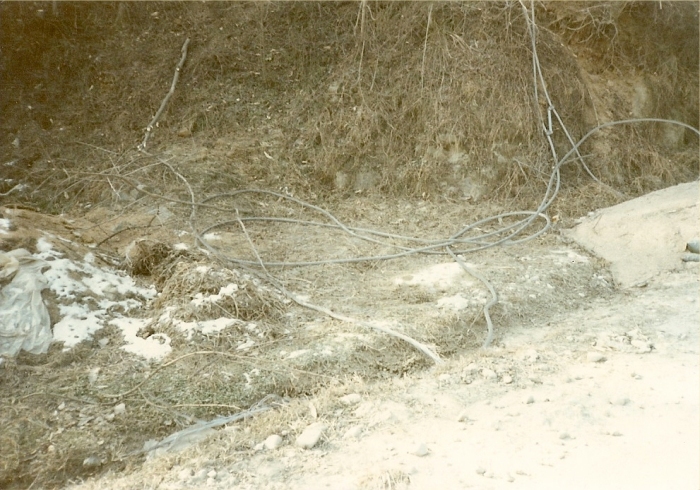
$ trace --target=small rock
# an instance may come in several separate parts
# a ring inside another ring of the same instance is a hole
[[[217,471],[213,469],[207,473],[207,477],[212,479],[216,478],[217,474]]]
[[[442,373],[438,378],[438,381],[445,383],[449,381],[451,377],[450,374],[446,373]]]
[[[97,380],[99,375],[100,369],[99,367],[98,367],[90,369],[88,375],[88,380],[90,384],[94,384]]]
[[[346,406],[350,406],[355,405],[361,402],[362,399],[360,394],[354,393],[353,394],[349,394],[344,396],[339,399],[340,403]]]
[[[208,472],[206,468],[202,468],[195,473],[192,479],[192,483],[200,483],[205,481],[207,477],[206,475]]]
[[[467,410],[462,410],[459,414],[457,418],[457,421],[460,422],[469,422],[470,420]]]
[[[87,468],[96,467],[100,465],[101,464],[101,460],[96,456],[90,456],[83,461],[83,466]]]
[[[344,439],[357,439],[362,433],[362,428],[359,426],[353,426],[346,431],[343,436]]]
[[[271,450],[278,449],[276,448],[280,447],[283,441],[282,437],[276,434],[272,434],[266,438],[263,444],[266,449]]]
[[[622,433],[618,431],[614,431],[611,435],[615,437],[623,436],[622,435]]]
[[[601,352],[588,352],[586,358],[588,362],[598,363],[599,362],[604,362],[606,359]]]
[[[295,444],[300,447],[305,449],[309,449],[315,446],[319,440],[326,428],[325,424],[319,423],[315,423],[310,425],[303,431],[301,435],[296,438]]]
[[[259,452],[262,451],[265,447],[264,442],[262,442],[257,444],[253,447],[253,451],[255,452]]]
[[[513,378],[509,375],[504,375],[502,378],[502,382],[505,384],[510,384],[513,382]]]
[[[98,340],[98,343],[102,349],[103,348],[106,347],[109,343],[109,338],[102,338]]]
[[[488,379],[493,380],[497,378],[497,376],[496,372],[488,368],[485,368],[481,370],[481,374],[484,378]]]
[[[59,411],[60,411],[64,410],[66,405],[65,406],[65,402],[63,402],[57,407]]]
[[[526,404],[531,404],[535,402],[534,397],[530,395],[530,396],[527,397],[525,401]]]
[[[475,470],[478,475],[485,475],[486,471],[486,469],[480,466],[475,469],[477,470]]]
[[[429,454],[429,450],[426,444],[425,443],[421,443],[416,446],[412,452],[412,453],[416,455],[416,456],[423,457]]]
[[[193,476],[194,474],[193,470],[189,468],[186,468],[179,471],[177,476],[178,480],[182,481],[187,480]]]
[[[115,415],[120,415],[125,413],[126,409],[125,405],[124,403],[120,403],[113,408],[113,411]]]
[[[624,406],[629,404],[630,403],[630,399],[625,397],[621,397],[613,400],[612,399],[610,403],[614,405],[620,406]]]
[[[565,432],[561,432],[559,435],[559,439],[562,440],[567,440],[571,439],[571,437],[569,433]]]

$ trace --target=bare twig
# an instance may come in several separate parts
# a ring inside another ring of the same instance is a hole
[[[429,8],[428,17],[426,26],[426,30],[424,44],[423,54],[421,66],[421,90],[424,86],[424,81],[425,61],[427,48],[429,28],[431,23],[433,5],[431,4]]]
[[[152,131],[161,115],[162,115],[169,100],[173,94],[182,68],[185,62],[187,55],[187,50],[190,40],[188,37],[184,43],[181,49],[182,56],[176,68],[170,89],[166,95],[154,117],[146,128],[144,138],[142,142],[138,147],[139,150],[145,150]]]

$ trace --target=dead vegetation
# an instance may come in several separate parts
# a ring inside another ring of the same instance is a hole
[[[547,120],[547,106],[536,106],[533,89],[532,51],[522,6],[517,2],[479,3],[366,2],[346,3],[119,3],[6,2],[0,5],[0,100],[2,112],[0,203],[80,216],[90,213],[95,226],[81,235],[137,275],[147,276],[162,294],[153,305],[153,325],[141,335],[169,334],[178,350],[174,361],[158,368],[118,350],[119,332],[110,327],[67,353],[55,347],[44,357],[22,355],[2,370],[2,446],[8,449],[0,467],[0,486],[50,488],[109,470],[124,471],[139,460],[125,456],[151,438],[163,437],[196,418],[243,409],[269,393],[295,397],[345,385],[351,379],[379,379],[426,367],[427,361],[402,342],[351,330],[358,344],[331,357],[303,356],[281,369],[277,359],[310,344],[322,350],[324,338],[340,330],[329,321],[324,331],[307,327],[310,318],[254,274],[209,256],[174,250],[169,232],[195,222],[199,231],[228,219],[238,235],[236,257],[257,260],[241,232],[241,218],[260,214],[299,219],[304,214],[284,201],[247,196],[199,207],[193,221],[192,204],[218,194],[248,188],[270,189],[342,210],[343,216],[359,221],[375,215],[351,199],[364,196],[479,206],[472,216],[487,216],[492,209],[533,208],[541,197],[554,161],[541,127]],[[645,2],[552,2],[535,4],[539,58],[553,103],[575,141],[602,122],[654,116],[698,126],[698,26],[696,4]],[[604,185],[594,182],[577,161],[563,166],[563,190],[550,211],[564,221],[651,190],[698,178],[698,138],[690,130],[670,125],[646,123],[604,128],[580,148],[587,167]],[[477,315],[422,326],[412,333],[446,355],[478,346]],[[150,138],[149,155],[135,149],[167,90],[185,36],[193,41],[174,96]],[[325,246],[305,244],[306,232],[296,228],[285,242],[262,250],[281,260],[325,254]],[[383,229],[403,221],[424,235],[462,216],[457,212],[424,218],[414,210],[394,213],[395,223],[367,223]],[[377,267],[377,263],[363,263],[297,276],[288,270],[285,280],[327,288],[343,267]],[[219,332],[183,334],[174,323],[215,320],[223,315],[233,321]],[[245,221],[256,243],[280,232],[272,224],[259,227]],[[392,488],[407,481],[407,475],[376,475],[375,487]],[[552,139],[559,157],[570,148],[561,127],[553,127]],[[517,303],[494,313],[501,320],[528,314]],[[198,296],[217,295],[230,283],[238,289],[214,302],[192,303]],[[420,290],[399,299],[412,305],[432,301]],[[246,435],[231,443],[239,450],[249,450],[254,436]],[[103,388],[96,388],[87,375],[98,365]],[[115,415],[114,406],[123,401],[129,406],[128,418]],[[112,338],[115,348],[97,348],[102,338]],[[354,242],[336,253],[359,250]],[[241,348],[253,337],[255,348]],[[274,423],[288,423],[289,413]]]

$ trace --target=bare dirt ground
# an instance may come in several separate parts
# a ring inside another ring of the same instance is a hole
[[[150,458],[139,470],[127,475],[112,474],[74,488],[296,488],[300,489],[429,488],[660,488],[695,489],[699,484],[698,318],[700,314],[698,263],[682,261],[685,243],[698,234],[698,185],[692,182],[591,214],[573,232],[553,233],[528,247],[494,249],[484,261],[481,256],[470,261],[489,275],[501,270],[522,293],[521,285],[537,284],[525,298],[537,306],[505,332],[499,329],[494,347],[456,355],[446,363],[421,372],[377,382],[347,381],[340,390],[330,389],[304,400],[298,419],[267,434],[261,432],[255,448],[236,452],[234,439],[252,430],[244,424],[214,433],[207,440],[179,452]],[[413,318],[414,324],[436,319],[457,290],[472,298],[476,284],[433,266],[446,260],[421,257],[404,262],[392,260],[340,283],[325,297],[342,297],[373,318]],[[626,211],[627,244],[647,244],[643,277],[629,287],[613,286],[629,279],[638,262],[626,269],[623,259],[611,261],[612,278],[592,255],[564,236],[576,237],[603,256],[610,252],[621,226],[602,227],[621,210]],[[420,304],[401,307],[391,298],[407,286],[401,282],[418,284],[431,298]],[[312,449],[303,449],[294,444],[301,427],[322,423],[324,435]],[[390,294],[370,300],[363,293],[371,285]],[[280,434],[281,442],[267,446],[261,443],[271,434]],[[563,271],[565,280],[550,288],[554,271]],[[505,305],[509,300],[503,277],[490,278],[502,286]],[[585,232],[595,221],[602,225],[593,232]],[[433,271],[421,277],[418,271]]]

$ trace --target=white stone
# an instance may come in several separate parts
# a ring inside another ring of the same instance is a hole
[[[316,445],[324,431],[325,431],[326,427],[323,423],[314,423],[305,428],[300,436],[298,436],[295,442],[296,445],[302,448],[307,449],[313,448]]]
[[[361,395],[360,395],[356,393],[352,393],[354,394],[349,394],[344,396],[339,399],[340,403],[346,406],[350,406],[355,405],[361,402],[362,398]]]
[[[276,434],[271,434],[273,435],[268,436],[264,442],[263,444],[266,449],[271,450],[278,449],[276,448],[280,447],[283,441],[282,437]]]
[[[193,470],[189,468],[185,468],[185,469],[180,470],[177,475],[179,480],[182,481],[186,480],[192,477],[194,474]]]
[[[416,455],[416,456],[423,457],[429,454],[429,450],[426,444],[425,443],[421,443],[416,446],[412,452],[412,453]]]
[[[113,411],[115,415],[120,415],[125,413],[126,411],[126,407],[124,403],[120,403],[114,407]]]
[[[502,379],[502,382],[506,384],[510,384],[513,382],[513,378],[509,375],[504,375]]]
[[[344,439],[357,439],[362,433],[362,428],[359,426],[353,426],[346,431],[343,436]]]
[[[460,422],[469,422],[470,420],[467,410],[462,410],[459,414],[457,418],[457,421]]]
[[[481,370],[481,374],[484,378],[493,380],[497,378],[497,376],[496,372],[488,368],[485,368]]]

